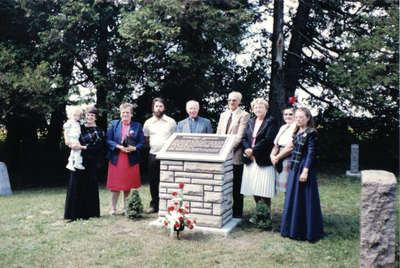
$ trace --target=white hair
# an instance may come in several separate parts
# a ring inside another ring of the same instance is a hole
[[[242,99],[242,94],[240,92],[236,91],[233,91],[229,93],[228,97],[229,99],[229,96],[236,96],[238,99],[240,103]]]
[[[199,102],[194,100],[189,100],[186,104],[186,109],[188,109],[188,107],[192,104],[196,105],[199,110]]]
[[[70,107],[66,107],[66,110],[68,119],[72,119],[74,114],[77,112],[79,112],[81,116],[83,113],[83,109],[79,106],[68,106]]]
[[[257,105],[264,105],[265,108],[268,112],[269,106],[269,105],[267,101],[265,99],[261,98],[258,98],[254,99],[251,103],[251,109],[254,110],[254,107]]]

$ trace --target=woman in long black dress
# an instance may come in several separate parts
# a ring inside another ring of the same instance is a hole
[[[105,134],[103,130],[96,125],[97,110],[94,106],[87,109],[85,116],[86,123],[81,126],[80,145],[68,145],[72,149],[78,149],[82,150],[83,165],[86,170],[81,170],[71,171],[70,176],[66,199],[64,219],[73,221],[77,219],[87,219],[91,217],[99,217],[100,215],[99,193],[98,189],[97,170],[98,161],[104,157]]]
[[[295,117],[296,127],[294,131],[293,144],[293,150],[291,156],[291,161],[283,212],[280,231],[282,236],[300,240],[316,241],[323,237],[323,223],[317,181],[315,173],[315,157],[317,133],[314,127],[313,119],[310,111],[306,108],[298,108],[295,113]]]

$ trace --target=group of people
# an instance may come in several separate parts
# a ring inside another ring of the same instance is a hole
[[[323,237],[322,215],[315,172],[316,129],[309,109],[289,107],[283,110],[284,125],[279,128],[277,119],[268,114],[268,104],[263,98],[256,98],[251,103],[251,109],[255,116],[250,119],[250,114],[239,107],[243,96],[235,91],[228,95],[228,109],[220,115],[216,133],[234,135],[233,156],[233,198],[232,213],[234,218],[241,218],[243,213],[243,196],[253,196],[256,202],[264,202],[270,209],[272,200],[278,190],[286,193],[280,229],[282,236],[302,240],[316,241]],[[71,130],[70,123],[65,125],[65,144],[71,148],[71,155],[67,166],[71,171],[65,207],[65,219],[70,220],[100,216],[96,168],[97,160],[104,142],[108,149],[106,156],[109,161],[108,168],[107,187],[112,193],[110,214],[116,215],[119,196],[123,191],[121,214],[126,214],[126,198],[132,189],[141,187],[140,168],[140,149],[146,146],[150,147],[148,166],[151,201],[146,213],[157,213],[159,208],[160,161],[155,157],[166,141],[174,132],[187,133],[213,133],[210,120],[199,116],[199,102],[191,100],[186,103],[187,118],[176,124],[175,120],[165,114],[166,108],[163,98],[155,98],[152,103],[152,117],[146,120],[143,126],[139,123],[133,121],[133,104],[125,103],[120,106],[120,119],[112,121],[106,134],[96,125],[97,111],[94,107],[87,109],[85,115],[85,124],[80,127],[79,140],[75,141],[70,137]],[[72,113],[71,119],[76,121],[79,116]],[[82,161],[76,156],[81,149]]]

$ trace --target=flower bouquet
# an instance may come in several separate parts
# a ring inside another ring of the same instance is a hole
[[[192,230],[196,224],[196,220],[192,220],[188,218],[189,210],[189,206],[183,206],[183,191],[184,183],[180,183],[179,186],[180,190],[179,193],[175,192],[172,193],[173,198],[172,199],[173,205],[168,207],[168,212],[165,217],[164,224],[170,232],[171,237],[175,231],[177,235],[177,239],[179,239],[179,233],[187,227]]]

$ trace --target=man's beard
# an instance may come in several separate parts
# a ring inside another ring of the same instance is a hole
[[[157,118],[161,118],[164,114],[164,111],[157,111],[159,112],[154,111],[153,113]]]

